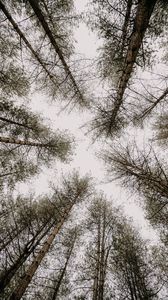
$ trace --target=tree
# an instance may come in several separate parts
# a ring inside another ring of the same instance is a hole
[[[83,88],[81,88],[81,79],[77,81],[66,60],[69,56],[72,48],[69,44],[70,39],[68,33],[72,31],[67,29],[67,24],[72,25],[75,17],[68,17],[73,7],[72,2],[62,1],[62,5],[53,1],[47,1],[49,2],[44,1],[30,1],[25,4],[24,13],[26,15],[25,19],[28,21],[24,24],[31,26],[32,30],[35,30],[37,38],[41,44],[41,48],[39,50],[39,44],[34,47],[33,43],[32,37],[27,37],[27,32],[22,30],[13,17],[12,12],[10,14],[10,9],[13,10],[19,16],[18,12],[20,8],[18,1],[9,4],[9,8],[0,0],[0,7],[6,17],[7,20],[16,33],[16,38],[24,42],[24,46],[33,57],[33,64],[35,65],[34,72],[35,80],[37,83],[41,83],[41,89],[48,91],[55,99],[55,95],[64,95],[64,99],[74,100],[75,103],[82,107],[89,104],[83,95]],[[63,22],[62,16],[63,16],[67,22]],[[27,64],[24,68],[28,71]],[[42,26],[43,30],[42,32],[39,23]],[[60,32],[66,32],[65,36]],[[31,60],[31,66],[33,67],[30,55],[28,54]],[[24,51],[21,47],[21,53]],[[49,41],[45,41],[47,37]],[[27,51],[25,54],[20,55],[27,55]]]
[[[158,284],[158,279],[156,275],[153,267],[150,261],[151,259],[147,245],[145,241],[143,241],[139,233],[133,228],[132,224],[130,224],[126,221],[123,220],[118,226],[115,236],[113,238],[113,245],[110,258],[110,264],[113,276],[116,280],[116,292],[115,299],[132,299],[130,300],[158,299],[158,294],[160,287]]]
[[[108,295],[110,294],[110,290],[107,278],[108,269],[109,265],[109,258],[112,242],[112,236],[115,231],[115,227],[114,220],[116,217],[116,213],[115,209],[112,209],[110,203],[106,201],[102,195],[98,196],[97,195],[89,208],[89,213],[87,219],[87,223],[88,233],[87,238],[89,241],[87,247],[85,251],[85,255],[84,259],[79,269],[81,273],[77,278],[78,288],[82,291],[81,298],[82,296],[86,299],[90,298],[94,300],[99,300],[108,299]]]
[[[112,78],[116,83],[107,100],[108,102],[100,106],[98,113],[93,122],[93,128],[97,125],[98,132],[107,136],[111,136],[115,134],[125,126],[129,121],[130,116],[129,111],[127,113],[127,106],[123,103],[131,96],[126,91],[130,84],[131,79],[137,64],[144,65],[146,61],[152,55],[144,47],[145,43],[149,43],[154,36],[156,37],[163,32],[167,25],[166,17],[167,15],[166,5],[163,9],[163,2],[155,0],[151,1],[147,0],[138,1],[121,1],[117,4],[113,1],[104,1],[98,0],[93,2],[96,8],[94,14],[96,16],[95,27],[98,31],[100,35],[104,39],[103,52],[100,59],[100,65],[103,65],[103,76]],[[164,15],[164,23],[162,28],[159,20],[161,15]],[[153,22],[155,18],[155,27]]]
[[[53,210],[53,209],[46,199],[42,200],[41,198],[41,203],[36,202],[29,199],[18,197],[15,201],[11,199],[7,205],[10,208],[8,218],[8,223],[6,223],[7,217],[4,218],[3,223],[4,233],[8,233],[8,237],[7,241],[2,243],[2,258],[4,255],[4,259],[2,261],[2,271],[0,275],[0,289],[2,296],[4,294],[14,276],[18,275],[18,270],[22,267],[29,257],[36,249],[41,242],[45,236],[51,229],[55,223],[55,220],[57,216]],[[2,238],[4,236],[1,234]]]
[[[88,177],[82,178],[80,179],[77,173],[68,179],[64,180],[64,186],[62,191],[58,192],[58,188],[55,192],[54,197],[59,200],[61,200],[61,211],[59,210],[60,215],[56,222],[52,227],[49,233],[47,231],[45,234],[45,240],[37,254],[28,267],[23,277],[20,281],[11,295],[9,299],[20,299],[31,281],[34,274],[41,263],[42,260],[48,252],[55,238],[59,232],[65,222],[68,218],[71,211],[73,207],[76,203],[85,199],[85,197],[88,197],[89,189],[89,181]],[[59,205],[57,209],[57,203],[52,202],[53,206],[56,210],[56,213]]]
[[[52,288],[49,294],[48,300],[55,300],[62,296],[64,297],[69,295],[70,291],[68,287],[68,277],[71,276],[70,269],[68,270],[69,264],[71,269],[72,259],[74,255],[75,248],[76,244],[80,244],[78,243],[79,241],[80,229],[79,227],[75,227],[68,230],[65,229],[62,233],[62,238],[60,237],[59,241],[61,244],[61,248],[60,250],[61,254],[61,258],[60,262],[61,266],[58,272],[52,272],[54,273],[50,276],[50,280],[52,277]],[[59,249],[55,248],[53,254],[55,258],[55,253],[58,253]]]
[[[123,186],[130,187],[141,193],[144,197],[146,213],[148,218],[152,225],[158,227],[167,231],[167,216],[168,192],[167,185],[168,187],[167,176],[167,166],[160,161],[157,155],[154,151],[150,150],[148,153],[144,153],[137,148],[129,146],[125,148],[121,146],[116,149],[106,151],[104,157],[107,167],[107,171],[109,176],[114,178],[119,179]]]

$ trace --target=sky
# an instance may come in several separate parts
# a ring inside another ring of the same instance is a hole
[[[108,199],[112,199],[114,205],[120,205],[128,217],[133,218],[134,223],[140,230],[144,238],[150,239],[156,242],[157,238],[156,235],[145,219],[143,210],[137,205],[138,196],[137,194],[127,190],[123,190],[120,185],[115,182],[109,183],[105,174],[105,167],[102,161],[95,155],[102,152],[104,148],[104,144],[100,142],[93,144],[89,135],[86,135],[86,128],[82,128],[83,124],[87,124],[89,121],[91,116],[89,112],[85,111],[79,113],[75,111],[70,112],[62,111],[60,114],[61,107],[58,102],[50,102],[46,95],[36,93],[31,96],[31,100],[28,105],[33,111],[39,113],[44,118],[46,123],[54,130],[60,129],[61,130],[68,130],[71,135],[75,137],[76,145],[73,156],[73,160],[66,165],[56,161],[49,169],[45,167],[42,168],[42,172],[27,183],[18,185],[17,190],[24,193],[35,192],[36,196],[48,192],[50,182],[57,184],[61,175],[70,172],[74,169],[78,169],[81,175],[88,173],[94,178],[96,191],[103,191],[105,195]],[[95,34],[88,29],[86,25],[83,23],[75,30],[75,50],[81,55],[86,58],[95,58],[98,54],[97,49],[101,46],[101,42],[97,38]],[[135,129],[134,133],[138,138],[139,141],[142,145],[148,136],[148,132],[141,129]],[[86,8],[87,0],[76,0],[76,6],[78,11],[81,12]],[[93,82],[89,83],[94,86]],[[99,89],[97,89],[97,93],[99,93]]]

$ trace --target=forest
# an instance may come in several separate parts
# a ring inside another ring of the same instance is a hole
[[[0,300],[168,300],[168,292],[168,120],[167,102],[168,98],[168,0],[0,0]]]

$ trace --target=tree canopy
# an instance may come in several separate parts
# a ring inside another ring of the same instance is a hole
[[[168,231],[168,169],[167,160],[168,122],[167,100],[168,92],[167,62],[168,0],[22,0],[0,0],[0,299],[11,300],[166,300],[168,293],[168,265],[167,261]]]

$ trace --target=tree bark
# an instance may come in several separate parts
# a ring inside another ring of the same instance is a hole
[[[1,136],[0,139],[0,143],[14,144],[24,146],[40,147],[50,147],[47,143],[45,144],[38,142],[32,142],[27,140],[23,140],[17,139],[10,137],[5,137]]]

